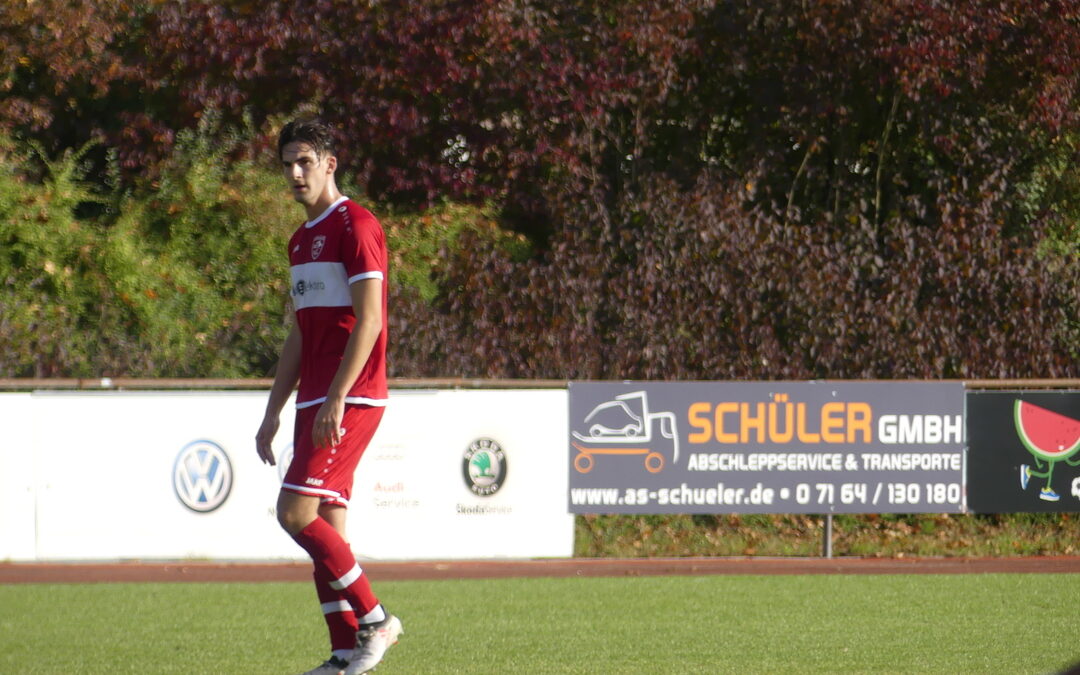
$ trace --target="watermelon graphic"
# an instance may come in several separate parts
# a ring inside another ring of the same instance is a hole
[[[1063,460],[1070,466],[1080,465],[1080,457],[1075,462],[1072,458],[1080,448],[1080,421],[1030,403],[1017,399],[1014,405],[1014,417],[1017,433],[1024,446],[1034,456],[1035,468],[1023,463],[1020,467],[1021,490],[1027,490],[1031,475],[1046,478],[1046,485],[1041,489],[1039,497],[1045,501],[1056,502],[1061,498],[1052,488],[1051,483],[1054,465]]]
[[[1016,400],[1014,413],[1017,432],[1022,443],[1035,456],[1052,462],[1068,458],[1080,450],[1080,421],[1074,419],[1021,400]]]

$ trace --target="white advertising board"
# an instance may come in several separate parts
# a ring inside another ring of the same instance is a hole
[[[277,526],[274,507],[283,470],[260,463],[253,442],[266,401],[267,392],[41,392],[0,395],[0,417],[9,431],[0,447],[0,560],[106,560],[125,559],[304,560],[307,555]],[[358,468],[349,514],[349,538],[360,559],[432,559],[564,557],[572,554],[573,518],[565,507],[566,390],[482,391],[395,391],[379,429]],[[282,461],[291,458],[293,409],[287,405],[273,449]]]
[[[0,560],[11,559],[33,559],[35,555],[35,481],[36,469],[35,434],[38,426],[34,418],[35,408],[30,394],[15,393],[0,395],[0,428],[3,432],[0,450]]]

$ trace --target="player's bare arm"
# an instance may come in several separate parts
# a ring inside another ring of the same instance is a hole
[[[316,447],[329,447],[337,444],[341,441],[340,425],[344,414],[345,398],[351,386],[356,380],[368,359],[381,331],[382,325],[382,279],[365,279],[350,285],[350,293],[354,311],[358,321],[347,342],[343,358],[327,393],[327,398],[318,411],[312,431],[312,438]]]
[[[277,367],[264,418],[256,435],[256,447],[258,455],[263,462],[272,465],[276,464],[272,448],[272,442],[280,425],[280,413],[289,398],[299,379],[301,351],[301,335],[295,321],[282,348]]]

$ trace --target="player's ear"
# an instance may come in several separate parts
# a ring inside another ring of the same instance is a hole
[[[332,174],[336,171],[337,163],[337,159],[335,155],[329,155],[327,158],[327,163],[328,173]]]

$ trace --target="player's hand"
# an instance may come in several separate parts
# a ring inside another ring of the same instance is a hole
[[[262,461],[272,466],[277,464],[272,449],[272,442],[279,427],[280,421],[277,416],[268,415],[264,419],[255,437],[257,453]]]
[[[312,427],[312,440],[315,448],[330,448],[336,446],[340,441],[345,432],[341,425],[344,413],[344,400],[339,403],[329,399],[320,406]]]

